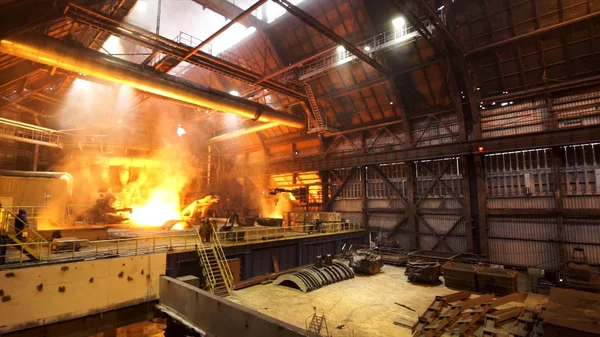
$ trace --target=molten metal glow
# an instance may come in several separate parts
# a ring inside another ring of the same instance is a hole
[[[180,219],[180,208],[178,191],[174,189],[172,190],[160,188],[153,191],[150,197],[144,205],[132,206],[132,212],[129,216],[131,223],[141,226],[159,227],[169,220],[173,220]]]
[[[176,223],[171,229],[172,230],[178,230],[178,231],[186,229],[185,227],[186,227],[185,223],[183,222],[178,222],[180,223]]]

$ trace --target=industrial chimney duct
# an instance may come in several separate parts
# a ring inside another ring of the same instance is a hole
[[[29,33],[0,40],[0,52],[73,72],[80,73],[118,84],[123,84],[148,93],[208,108],[231,113],[253,120],[270,123],[276,123],[296,128],[304,128],[305,124],[302,120],[284,112],[278,111],[257,103],[206,87],[178,77],[162,73],[152,69],[142,69],[139,65],[126,61],[92,50],[68,46],[61,41],[38,33]]]

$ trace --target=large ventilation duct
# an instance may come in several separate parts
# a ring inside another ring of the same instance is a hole
[[[139,65],[110,56],[93,50],[71,47],[56,39],[37,33],[29,33],[0,40],[0,52],[40,63],[112,82],[129,86],[142,91],[208,108],[231,113],[250,119],[269,123],[276,123],[296,128],[304,128],[305,124],[302,120],[286,113],[275,110],[263,105],[219,91],[170,75],[148,69],[142,69]]]
[[[275,123],[266,123],[254,126],[238,130],[228,133],[213,137],[210,140],[211,143],[215,143],[224,141],[232,139],[248,134],[272,128],[278,125]]]

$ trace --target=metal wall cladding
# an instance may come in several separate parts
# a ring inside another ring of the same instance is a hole
[[[491,263],[514,266],[533,267],[543,269],[556,271],[560,269],[559,256],[559,246],[558,242],[529,241],[510,239],[500,239],[490,238],[488,242],[489,244],[489,257]]]
[[[333,211],[340,212],[348,211],[349,212],[355,211],[362,212],[362,200],[350,199],[343,199],[341,200],[337,200],[334,202],[332,207]]]
[[[278,153],[276,154],[272,154],[267,157],[268,158],[268,162],[271,163],[281,162],[288,161],[293,159],[293,157],[291,153]]]
[[[540,122],[539,124],[530,125],[526,126],[514,127],[504,129],[485,131],[482,132],[482,138],[490,138],[507,136],[521,134],[531,133],[544,131],[545,129],[544,125]]]
[[[587,196],[565,196],[563,199],[563,207],[569,209],[600,209],[600,195],[589,195]]]
[[[403,216],[400,214],[384,214],[371,213],[369,216],[369,227],[379,228],[384,229],[391,230]]]
[[[486,203],[487,207],[491,209],[551,209],[555,207],[555,199],[552,195],[547,197],[535,197],[513,198],[487,198]]]
[[[488,225],[488,236],[495,238],[509,238],[535,240],[556,240],[558,237],[558,232],[557,219],[549,217],[488,217],[487,223]]]
[[[466,252],[467,249],[465,237],[457,236],[448,236],[445,240],[446,244],[450,247],[452,252],[458,252],[456,253]],[[419,234],[419,245],[420,249],[431,250],[435,246],[438,240],[434,235],[429,235]],[[435,251],[450,251],[447,246],[443,242],[436,247]]]
[[[347,213],[341,212],[341,216],[343,221],[347,220],[351,222],[351,223],[358,224],[363,222],[363,217],[361,213]]]
[[[437,233],[441,235],[446,234],[461,216],[455,215],[435,215],[421,214],[420,216],[422,220],[426,221],[435,231]],[[464,227],[464,220],[461,220],[461,223],[458,224],[456,228],[452,231],[452,235],[465,235]],[[427,234],[431,233],[427,227],[419,219],[419,232],[423,234]]]
[[[250,262],[252,266],[252,275],[262,275],[275,272],[273,262],[274,257],[277,259],[280,270],[292,268],[298,265],[298,248],[294,245],[282,245],[280,246],[253,250],[252,253]]]
[[[310,261],[309,263],[315,260],[315,256],[324,256],[328,254],[335,254],[340,252],[338,250],[336,253],[336,242],[332,241],[331,242],[313,243],[309,243],[305,244],[303,251],[303,261]],[[341,252],[341,247],[340,250]]]
[[[565,241],[575,243],[592,243],[600,245],[600,219],[572,218],[566,218],[564,221],[564,227]]]
[[[410,234],[402,233],[395,233],[392,238],[392,239],[398,243],[399,247],[405,248],[409,248],[410,246]]]
[[[584,90],[576,94],[564,95],[553,98],[554,104],[553,109],[559,121],[559,128],[596,124],[600,123],[600,115],[597,109],[597,107],[600,102],[600,92],[597,88],[594,90]]]
[[[585,256],[589,264],[600,264],[600,245],[577,244],[565,243],[565,248],[567,252],[567,259],[573,260],[574,256],[573,257],[573,252],[575,248],[583,248]]]
[[[404,209],[404,203],[401,201],[397,199],[371,199],[367,201],[368,208],[393,209]]]
[[[461,209],[464,207],[460,202],[453,198],[447,197],[449,198],[431,198],[427,197],[427,198],[420,202],[418,207],[421,208],[449,209]]]
[[[535,100],[526,100],[519,104],[514,104],[512,101],[495,103],[491,106],[480,111],[482,128],[482,135],[484,138],[491,137],[498,137],[533,132],[538,132],[544,130],[547,111],[546,103],[544,99],[537,99]]]

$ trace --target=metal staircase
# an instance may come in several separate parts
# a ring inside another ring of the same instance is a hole
[[[316,337],[329,336],[327,324],[326,320],[324,315],[319,316],[316,312],[316,307],[315,309],[315,313],[306,320],[310,319],[310,321],[307,325],[307,336],[314,336]]]
[[[62,144],[60,141],[59,135],[57,131],[40,127],[25,123],[18,122],[0,117],[0,138],[8,139],[28,143],[61,148]]]
[[[304,82],[304,88],[305,88],[308,99],[312,113],[312,115],[316,125],[314,126],[318,129],[324,129],[326,126],[324,122],[317,102],[314,93],[310,84],[306,82]]]
[[[210,244],[204,244],[202,241],[199,230],[197,228],[198,243],[197,248],[202,267],[202,271],[204,276],[207,290],[213,294],[223,297],[230,295],[232,291],[233,283],[233,278],[216,231],[213,231]]]
[[[24,227],[23,230],[18,230],[14,225],[16,221],[22,221],[13,213],[5,209],[0,209],[1,226],[0,229],[0,236],[5,236],[11,244],[18,245],[20,250],[32,261],[41,261],[42,246],[47,245],[48,241],[35,230],[26,223],[23,223]]]

